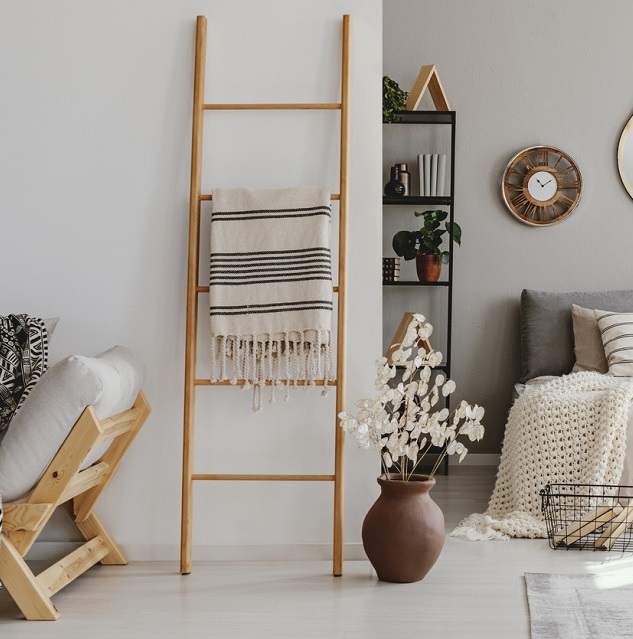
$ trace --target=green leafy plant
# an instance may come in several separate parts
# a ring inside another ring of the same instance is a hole
[[[448,250],[442,251],[440,247],[443,241],[443,236],[448,233],[456,244],[461,245],[461,239],[462,233],[461,228],[456,222],[445,221],[448,216],[448,212],[441,210],[434,210],[422,212],[414,212],[416,217],[424,217],[424,224],[419,231],[400,231],[395,234],[392,241],[393,248],[397,255],[407,260],[412,260],[418,255],[438,255],[442,263],[448,263],[450,254]]]
[[[397,112],[405,110],[406,101],[409,94],[399,87],[398,83],[387,76],[383,76],[383,123],[389,123],[398,122],[402,119],[397,114]]]

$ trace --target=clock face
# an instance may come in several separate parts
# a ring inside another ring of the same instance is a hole
[[[558,190],[558,183],[555,174],[548,171],[538,170],[527,179],[527,190],[533,201],[538,202],[545,202],[551,200]]]
[[[556,223],[566,218],[575,208],[579,202],[582,188],[582,179],[579,169],[569,155],[553,147],[537,146],[523,150],[511,159],[504,172],[502,192],[505,203],[513,215],[523,222],[535,226],[543,226]]]

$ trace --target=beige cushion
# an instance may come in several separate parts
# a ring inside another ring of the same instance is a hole
[[[0,446],[0,494],[5,502],[17,499],[29,492],[49,465],[75,423],[85,408],[92,404],[98,417],[103,419],[121,412],[131,407],[142,385],[143,373],[142,367],[129,350],[121,346],[117,346],[95,357],[73,356],[60,362],[45,372],[14,417]],[[89,465],[98,459],[104,450],[103,446],[88,458],[84,466]]]
[[[633,377],[633,313],[617,313],[599,310],[595,310],[595,315],[600,331],[608,366],[608,374],[614,376]]]
[[[600,333],[594,310],[572,304],[572,316],[574,339],[574,350],[576,361],[573,368],[573,372],[588,371],[594,371],[607,374],[608,366]]]

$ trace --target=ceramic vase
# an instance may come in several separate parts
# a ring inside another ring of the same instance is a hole
[[[362,536],[365,551],[380,580],[385,582],[408,583],[422,580],[437,561],[443,546],[445,537],[444,518],[441,510],[428,493],[435,484],[435,479],[425,475],[412,475],[409,481],[402,481],[399,474],[381,475],[377,480],[381,488],[381,494],[367,514],[363,523]]]

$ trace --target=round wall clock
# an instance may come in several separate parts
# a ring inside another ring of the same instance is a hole
[[[535,146],[523,150],[514,156],[507,165],[503,175],[502,191],[504,202],[512,214],[521,221],[529,225],[540,226],[550,225],[562,221],[575,209],[580,199],[582,190],[582,180],[580,171],[570,156],[561,150],[547,146]]]

